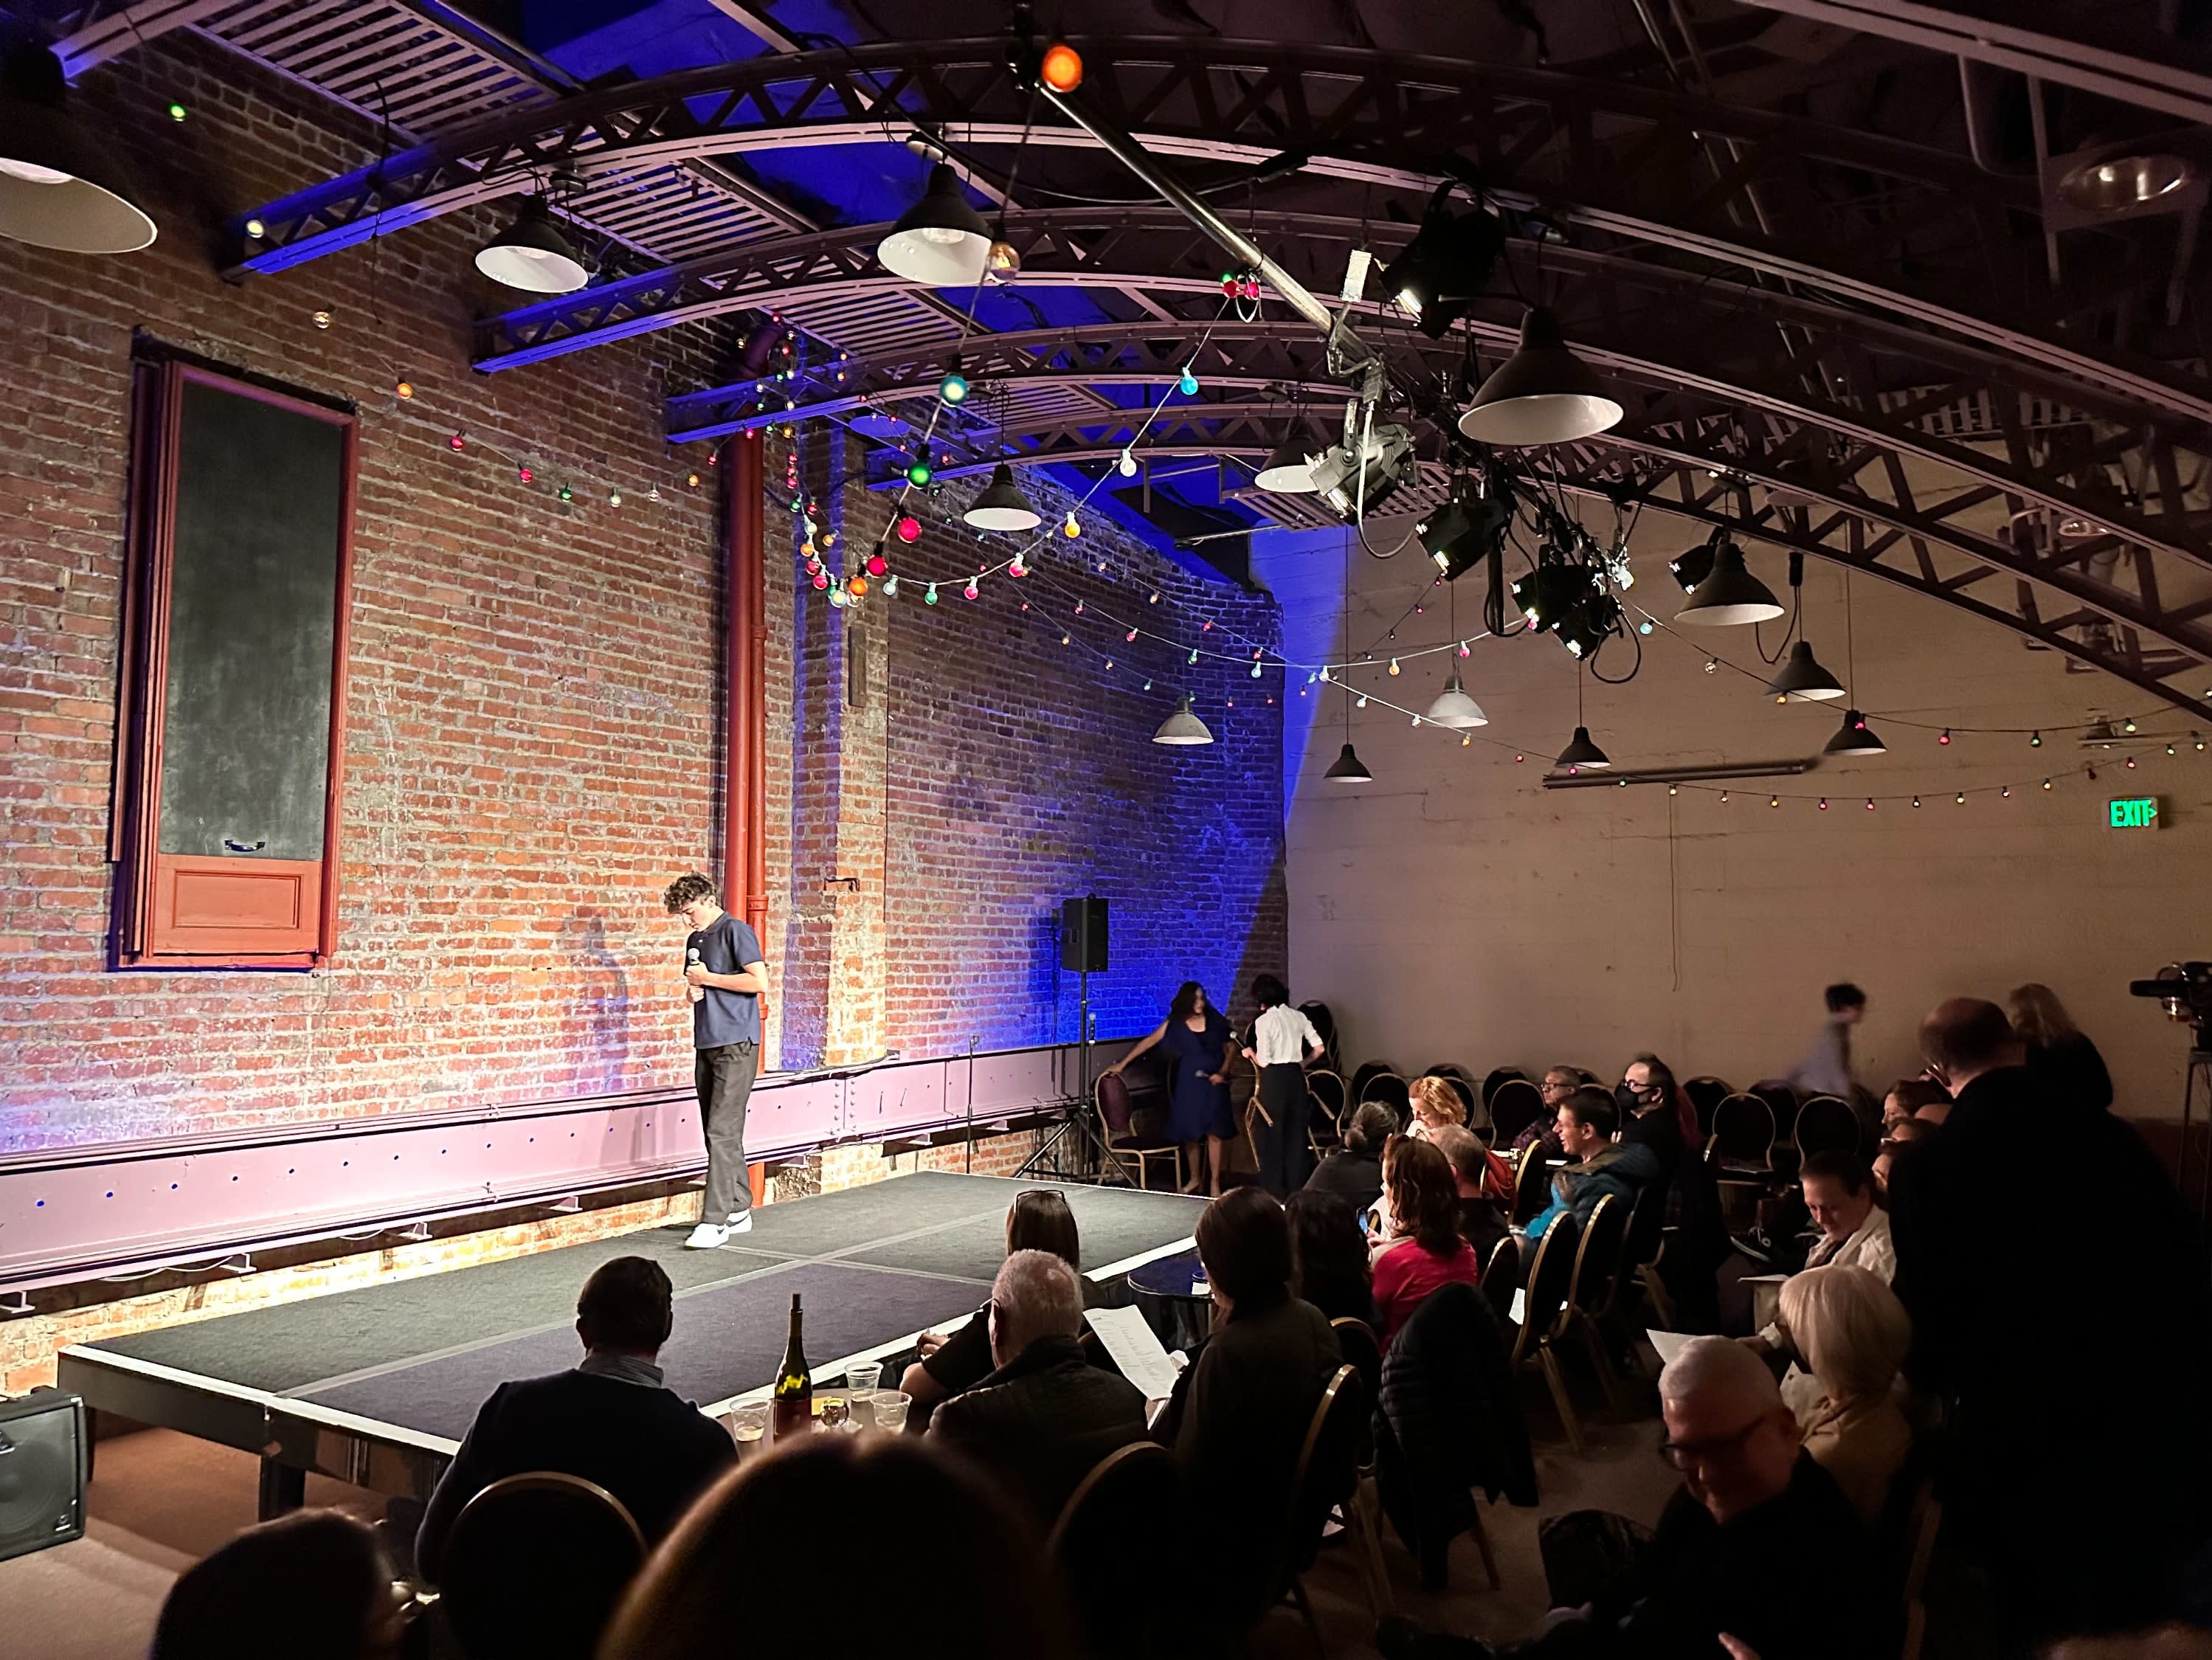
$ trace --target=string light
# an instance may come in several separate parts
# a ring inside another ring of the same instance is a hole
[[[311,313],[309,320],[313,327],[319,331],[326,331],[331,327],[333,320],[333,313],[326,309],[318,309]]]
[[[885,579],[882,592],[885,598],[896,598],[897,592],[897,577],[894,575]]]
[[[623,504],[623,496],[619,489],[610,489],[607,496],[608,506],[614,508],[619,508]]]
[[[1066,517],[1062,528],[1062,533],[1066,538],[1072,539],[1080,537],[1081,528],[1074,510],[1070,509]]]
[[[1186,397],[1196,396],[1200,389],[1194,364],[1184,367],[1178,382],[1178,391]]]
[[[1937,740],[1940,745],[1948,746],[1952,742],[1952,736],[1949,728],[1946,727],[1941,733]]]
[[[2029,741],[2030,748],[2041,748],[2043,741],[2039,729],[2032,733]]]
[[[1401,672],[1401,666],[1397,659],[1394,657],[1390,660],[1388,670],[1389,674],[1394,677],[1399,677]]]
[[[1730,800],[1729,792],[1723,790],[1719,793],[1719,804],[1727,805]]]
[[[457,453],[465,448],[465,437],[463,433],[457,431],[450,435],[448,441],[449,448]]]
[[[1954,796],[1954,804],[1961,806],[1965,805],[1966,799],[1966,794],[1962,791]]]
[[[937,583],[930,582],[927,587],[924,598],[926,605],[935,605],[938,602]]]
[[[1138,465],[1131,449],[1125,447],[1120,453],[1117,463],[1117,469],[1121,476],[1126,477],[1134,477],[1138,471]]]
[[[526,463],[519,465],[517,471],[519,483],[526,485],[532,483],[534,476],[532,469]]]
[[[910,544],[917,541],[921,534],[921,527],[918,520],[911,514],[901,516],[896,523],[895,532],[902,543]]]
[[[865,569],[868,575],[879,578],[884,576],[888,569],[888,563],[881,551],[871,552],[865,562]]]
[[[1820,798],[1818,803],[1819,810],[1824,812],[1827,811],[1829,806],[1828,800],[1824,796]]]
[[[918,458],[906,468],[904,476],[908,483],[916,487],[927,486],[933,476],[933,471],[926,459]]]
[[[258,216],[252,216],[246,221],[243,228],[245,235],[251,240],[261,240],[265,234],[265,224]]]
[[[1865,805],[1866,811],[1875,812],[1875,803],[1874,799],[1870,796],[1866,799]]]
[[[818,591],[828,588],[829,580],[826,571],[817,569],[813,574],[811,580],[812,587]]]
[[[556,493],[559,500],[564,503],[572,502],[574,495],[573,487],[564,480],[559,486]]]
[[[185,105],[179,101],[172,100],[166,106],[166,112],[173,122],[181,124],[187,119],[188,112]]]
[[[394,391],[395,397],[404,399],[412,398],[415,394],[415,388],[411,381],[403,377],[395,383]]]
[[[1263,664],[1255,661],[1250,671],[1250,678],[1261,678],[1263,671]],[[1418,719],[1415,724],[1419,724]]]
[[[1911,804],[1913,809],[1918,809],[1922,805],[1920,797],[1916,794],[1911,799]]]

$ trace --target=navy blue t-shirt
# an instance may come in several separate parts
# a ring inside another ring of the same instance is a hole
[[[695,1049],[704,1049],[739,1043],[759,1043],[762,1036],[758,995],[708,986],[702,999],[692,1005]],[[758,938],[746,923],[726,911],[714,923],[687,936],[684,964],[688,970],[694,949],[699,952],[698,961],[712,974],[725,975],[741,973],[749,963],[765,961]]]

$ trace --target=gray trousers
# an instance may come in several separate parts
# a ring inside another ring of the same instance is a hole
[[[747,1042],[696,1050],[695,1078],[709,1166],[701,1213],[701,1221],[720,1226],[750,1212],[750,1195],[743,1137],[749,1096],[758,1070],[758,1044]]]

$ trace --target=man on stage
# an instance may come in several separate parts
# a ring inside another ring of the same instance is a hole
[[[689,1249],[717,1249],[750,1228],[750,1195],[743,1139],[748,1097],[757,1073],[762,1031],[761,998],[768,990],[768,971],[760,942],[750,926],[721,909],[713,881],[696,873],[671,882],[663,894],[666,911],[683,919],[688,927],[684,976],[693,1015],[696,1083],[709,1163],[699,1224],[684,1243]]]

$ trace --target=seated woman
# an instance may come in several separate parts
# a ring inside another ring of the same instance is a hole
[[[1368,1251],[1358,1216],[1342,1197],[1309,1188],[1292,1195],[1285,1206],[1291,1229],[1292,1294],[1319,1309],[1331,1321],[1349,1316],[1373,1325],[1375,1316]]]
[[[1412,1116],[1407,1133],[1422,1140],[1432,1139],[1434,1131],[1447,1126],[1463,1126],[1467,1119],[1464,1103],[1447,1079],[1429,1074],[1412,1080],[1408,1086]]]
[[[1334,1194],[1346,1201],[1357,1219],[1377,1201],[1382,1188],[1381,1156],[1384,1145],[1393,1134],[1395,1120],[1389,1108],[1379,1103],[1369,1102],[1358,1106],[1344,1129],[1342,1147],[1321,1160],[1302,1190]]]
[[[938,1403],[975,1386],[994,1370],[990,1347],[987,1302],[966,1324],[950,1335],[925,1331],[917,1342],[921,1359],[908,1367],[898,1386],[912,1397],[911,1418],[919,1431]],[[1050,1189],[1033,1189],[1018,1194],[1006,1216],[1006,1255],[1024,1250],[1042,1250],[1059,1256],[1075,1270],[1087,1307],[1097,1306],[1103,1290],[1081,1272],[1079,1238],[1076,1223],[1064,1195]]]
[[[1383,1160],[1385,1224],[1374,1261],[1374,1295],[1382,1324],[1378,1334],[1386,1349],[1419,1301],[1449,1282],[1477,1283],[1480,1268],[1473,1249],[1461,1233],[1459,1194],[1449,1162],[1434,1145],[1404,1135],[1390,1140]]]
[[[1896,1475],[1910,1450],[1912,1434],[1896,1398],[1895,1384],[1912,1335],[1910,1317],[1893,1292],[1870,1272],[1852,1266],[1827,1266],[1806,1270],[1788,1279],[1779,1292],[1783,1319],[1812,1375],[1812,1387],[1785,1391],[1804,1431],[1806,1450],[1826,1469],[1870,1527],[1881,1520]]]
[[[1886,1203],[1890,1177],[1900,1152],[1916,1141],[1926,1140],[1936,1133],[1936,1124],[1930,1119],[1911,1116],[1889,1124],[1871,1165],[1877,1195]]]

